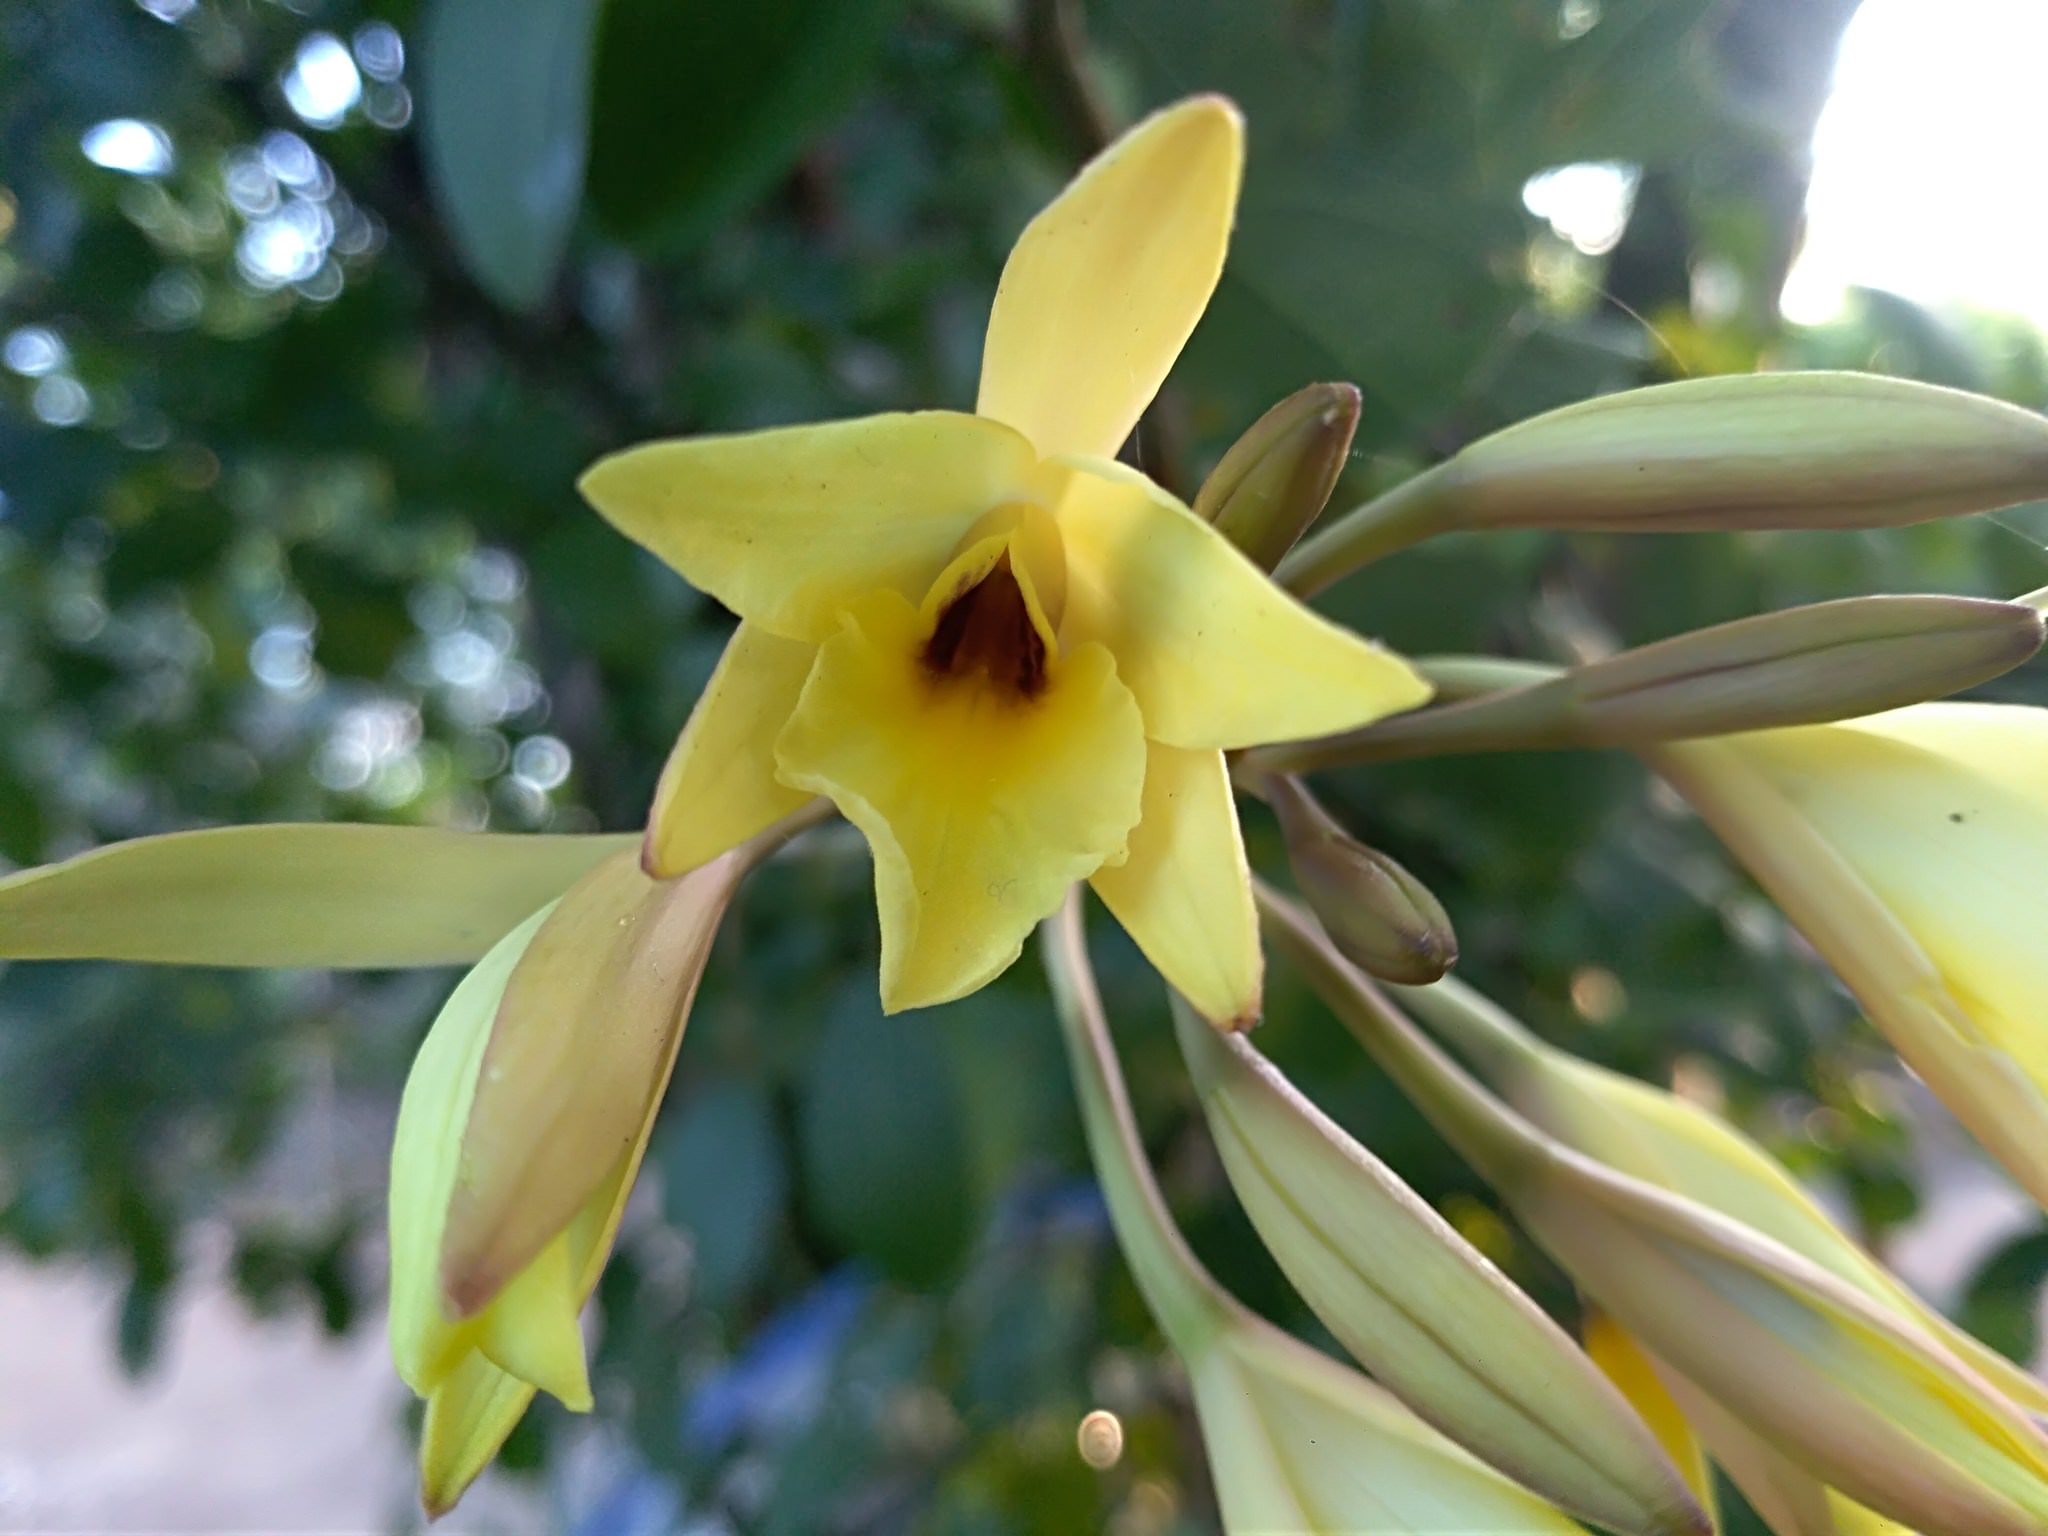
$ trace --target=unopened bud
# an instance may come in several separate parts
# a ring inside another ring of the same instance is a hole
[[[2044,639],[2044,614],[2031,603],[1932,595],[1878,595],[1803,606],[1698,630],[1545,676],[1541,668],[1525,667],[1531,682],[1315,741],[1272,745],[1247,760],[1264,776],[1356,762],[1504,750],[1628,747],[1857,718],[1956,693],[2003,674],[2035,654]]]
[[[2048,418],[1986,397],[1916,382],[1845,372],[1726,375],[1611,394],[1532,418],[1472,444],[1450,461],[1437,492],[1446,526],[1658,531],[1885,527],[1996,509],[2048,495]]]
[[[1193,508],[1263,568],[1272,569],[1321,513],[1344,468],[1360,414],[1362,400],[1355,385],[1325,382],[1306,387],[1275,405],[1234,443],[1199,490]]]
[[[1267,795],[1287,842],[1290,863],[1303,894],[1342,954],[1369,974],[1393,982],[1418,986],[1441,978],[1457,962],[1457,941],[1448,914],[1427,887],[1395,860],[1349,836],[1295,779],[1278,775],[1268,782]]]
[[[1885,595],[1832,601],[1761,615],[1685,634],[1590,664],[1561,679],[1573,696],[1571,735],[1576,745],[1611,746],[1815,723],[1855,717],[1961,691],[2009,671],[2039,650],[2045,633],[2042,614],[2025,604],[1962,597]]]
[[[676,881],[652,882],[627,853],[602,863],[566,894],[537,932],[509,976],[489,1030],[460,1142],[459,1169],[442,1237],[441,1276],[446,1299],[460,1317],[477,1313],[578,1217],[593,1195],[617,1179],[623,1159],[638,1163],[724,909],[749,866],[748,856],[736,850]]]

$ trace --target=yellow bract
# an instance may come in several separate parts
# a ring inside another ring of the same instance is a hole
[[[875,853],[885,1006],[896,1010],[960,997],[1000,973],[1071,883],[1091,877],[1150,958],[1215,1023],[1245,1025],[1259,1014],[1261,965],[1246,868],[1220,750],[1346,729],[1425,701],[1430,690],[1406,664],[1300,607],[1209,525],[1141,475],[1110,462],[1200,318],[1222,267],[1242,168],[1242,123],[1228,102],[1201,96],[1150,117],[1094,161],[1026,230],[1005,268],[989,330],[977,416],[939,411],[648,445],[600,461],[581,481],[585,496],[613,523],[740,615],[742,624],[665,771],[649,823],[645,862],[654,875],[679,875],[744,839],[815,791],[860,827]]]
[[[1917,705],[1844,723],[1755,733],[1661,747],[1644,754],[1697,808],[1837,971],[1890,1042],[2038,1201],[2048,1206],[2048,1037],[2039,1015],[2048,991],[2048,951],[2039,934],[2043,892],[2048,892],[2048,711],[2015,706],[1938,703]]]
[[[599,1279],[648,1139],[713,935],[751,855],[737,850],[681,881],[655,884],[622,851],[503,938],[457,987],[431,1029],[406,1084],[392,1156],[390,1338],[400,1376],[429,1403],[421,1454],[422,1494],[430,1513],[448,1509],[496,1451],[538,1389],[583,1412],[592,1404],[578,1317]]]

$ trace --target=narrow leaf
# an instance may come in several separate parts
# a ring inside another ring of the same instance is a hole
[[[284,823],[175,833],[112,844],[58,864],[26,870],[0,881],[0,958],[99,959],[220,966],[386,968],[474,962],[533,912],[558,896],[604,856],[637,845],[635,837],[491,834],[362,825]]]

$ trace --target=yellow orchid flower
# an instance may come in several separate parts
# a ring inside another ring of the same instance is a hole
[[[1685,796],[1836,971],[1889,1042],[2037,1201],[2048,1207],[2048,1033],[2039,1016],[2048,999],[2048,953],[2038,930],[2048,883],[2048,711],[2018,706],[1931,702],[1835,724],[1756,732],[1646,749],[1644,759]]]
[[[934,411],[640,446],[597,462],[580,483],[585,497],[613,524],[740,615],[741,623],[663,773],[648,826],[645,867],[663,877],[693,869],[815,795],[828,796],[864,834],[875,856],[883,1004],[892,1011],[960,998],[999,974],[1074,882],[1087,878],[1151,960],[1211,1021],[1243,1026],[1258,1014],[1263,962],[1223,750],[1341,730],[1423,702],[1430,690],[1405,663],[1299,607],[1218,532],[1145,477],[1112,461],[1200,318],[1222,267],[1242,172],[1242,123],[1230,102],[1197,96],[1145,120],[1102,154],[1024,230],[1003,272],[989,324],[976,414]]]

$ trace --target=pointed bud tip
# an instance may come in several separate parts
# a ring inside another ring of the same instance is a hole
[[[1228,449],[1197,493],[1194,509],[1263,568],[1271,569],[1322,512],[1346,464],[1361,411],[1362,396],[1355,385],[1334,382],[1309,385],[1273,406]]]

